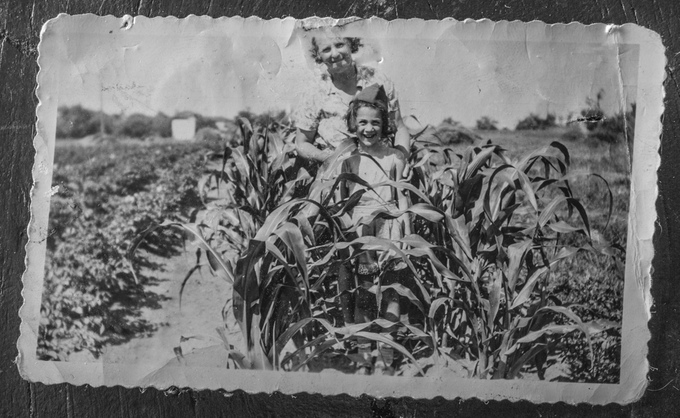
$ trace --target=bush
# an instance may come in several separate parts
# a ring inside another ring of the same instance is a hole
[[[630,109],[622,110],[611,116],[607,116],[603,110],[601,104],[604,94],[604,90],[600,90],[596,96],[596,99],[588,98],[586,100],[587,108],[581,111],[581,117],[587,122],[588,137],[602,143],[611,144],[626,142],[631,149],[634,139],[636,104],[632,103]]]
[[[485,116],[483,116],[483,117],[476,121],[476,128],[479,130],[490,130],[494,131],[498,130],[497,125],[497,121],[489,117]]]
[[[132,114],[126,117],[121,123],[119,133],[132,138],[144,138],[152,134],[153,130],[152,129],[153,123],[151,117],[141,114]]]
[[[476,134],[458,122],[450,118],[448,118],[435,128],[434,137],[443,145],[472,144],[477,140],[482,139]]]
[[[96,112],[86,109],[79,105],[71,107],[59,107],[57,117],[56,138],[79,138],[99,132],[100,128],[100,120]]]
[[[57,139],[68,138],[79,139],[89,135],[100,134],[111,134],[117,132],[120,121],[120,115],[109,115],[101,112],[89,110],[84,108],[80,105],[76,105],[71,107],[59,107],[57,116],[56,135]]]
[[[627,142],[632,145],[634,138],[635,116],[635,104],[633,104],[631,110],[618,113],[610,117],[603,116],[597,123],[588,124],[589,137],[603,143],[611,144]]]
[[[141,139],[153,136],[157,137],[168,138],[172,136],[172,118],[161,112],[152,117],[147,115],[136,113],[128,116],[118,115],[110,115],[86,109],[79,105],[69,107],[60,107],[58,110],[56,138],[82,138],[89,135],[101,134],[127,137]],[[196,117],[196,131],[206,128],[216,129],[216,121],[226,119],[205,117],[191,112],[181,112],[176,114],[175,118]],[[270,126],[277,127],[291,122],[282,111],[277,114],[266,114],[258,116],[259,119],[270,121]]]
[[[545,118],[541,118],[541,117],[533,113],[532,112],[529,116],[519,122],[514,130],[543,130],[551,128],[556,126],[556,118],[554,114],[548,113]]]
[[[168,138],[172,136],[172,119],[166,115],[160,112],[152,118],[151,123],[151,131],[154,135],[165,138]]]

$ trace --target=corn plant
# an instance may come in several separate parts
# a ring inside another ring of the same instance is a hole
[[[194,215],[191,222],[164,222],[145,230],[131,247],[130,256],[135,252],[138,246],[157,228],[173,227],[183,230],[190,238],[198,240],[199,247],[196,253],[196,263],[188,272],[183,280],[180,292],[180,302],[185,285],[195,273],[206,267],[214,274],[240,289],[240,281],[234,279],[233,269],[239,256],[247,252],[251,242],[262,228],[266,218],[279,204],[290,198],[297,184],[306,182],[306,177],[290,179],[293,160],[288,155],[286,143],[292,128],[275,121],[267,126],[253,125],[246,119],[240,118],[238,122],[241,146],[231,147],[226,140],[221,152],[210,152],[205,157],[206,172],[198,182],[198,189],[204,208]],[[225,321],[228,314],[240,315],[241,293],[235,292],[233,301],[230,296],[224,311]],[[245,355],[234,354],[243,365],[249,362]],[[236,312],[227,312],[233,304]]]

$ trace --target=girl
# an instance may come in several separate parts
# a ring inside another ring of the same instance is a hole
[[[351,213],[352,225],[361,225],[357,232],[361,236],[374,236],[398,243],[405,234],[410,234],[410,226],[406,213],[397,220],[375,219],[370,222],[363,220],[378,210],[390,212],[406,210],[407,206],[407,196],[389,185],[375,186],[381,183],[400,180],[406,163],[402,153],[389,145],[387,136],[390,132],[388,121],[387,95],[381,85],[373,84],[361,90],[350,104],[347,119],[348,130],[356,135],[356,149],[343,161],[342,172],[356,174],[374,188],[370,190],[359,184],[351,182],[346,183],[342,191],[343,199],[363,190],[363,194]],[[400,320],[399,294],[393,289],[385,289],[382,293],[382,305],[378,311],[375,295],[368,291],[383,270],[382,286],[395,283],[395,271],[405,268],[404,263],[388,263],[380,259],[387,252],[368,250],[360,253],[357,257],[355,266],[357,290],[355,299],[354,322],[368,322],[376,318],[377,314],[386,319],[395,322]],[[379,354],[375,366],[386,374],[392,374],[393,351],[390,346],[380,343],[378,347]],[[370,368],[371,353],[370,340],[358,339],[361,372],[367,372]],[[338,287],[345,287],[348,283],[339,283],[346,279],[345,274],[340,274]],[[343,310],[348,310],[349,306],[342,306]]]

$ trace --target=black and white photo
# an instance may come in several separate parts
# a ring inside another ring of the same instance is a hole
[[[664,71],[663,49],[656,34],[633,25],[547,25],[540,22],[443,21],[359,19],[160,18],[62,15],[44,25],[39,48],[38,129],[22,318],[19,369],[31,381],[80,384],[334,394],[527,400],[535,402],[630,402],[641,395],[646,383],[650,277]]]

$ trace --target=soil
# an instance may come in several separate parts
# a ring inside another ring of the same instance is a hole
[[[212,275],[206,267],[194,273],[184,286],[180,308],[180,291],[182,282],[195,262],[195,243],[187,242],[186,251],[181,255],[169,258],[165,258],[149,255],[150,260],[165,265],[165,271],[151,273],[158,279],[156,284],[147,287],[145,291],[161,297],[159,309],[142,308],[141,318],[152,324],[156,330],[146,335],[136,337],[122,344],[107,346],[99,359],[92,358],[89,352],[80,352],[70,357],[69,361],[81,361],[130,364],[138,365],[135,377],[141,379],[156,370],[175,359],[179,353],[185,354],[197,349],[223,345],[216,329],[225,326],[222,317],[222,309],[227,301],[231,298],[232,286],[224,280]],[[230,344],[238,345],[240,341],[240,332],[233,318],[227,318],[229,327],[226,334]]]

